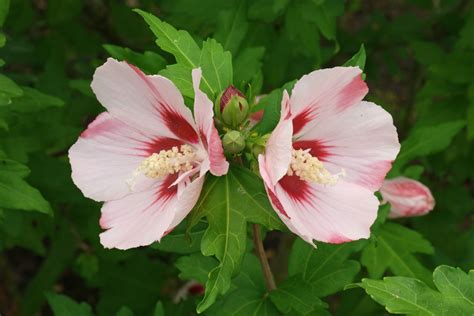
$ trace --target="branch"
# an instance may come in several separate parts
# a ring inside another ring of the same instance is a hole
[[[276,286],[272,272],[270,268],[269,264],[263,245],[260,234],[260,227],[256,224],[252,224],[253,228],[253,240],[254,244],[262,269],[267,289],[269,291],[275,290]]]

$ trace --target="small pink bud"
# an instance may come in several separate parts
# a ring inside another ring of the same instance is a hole
[[[244,94],[232,85],[230,85],[221,95],[218,99],[215,105],[215,111],[218,118],[222,120],[223,123],[233,128],[236,128],[242,123],[246,120],[249,113],[249,106]]]
[[[205,291],[205,290],[204,286],[200,283],[194,280],[190,280],[181,287],[177,292],[173,299],[173,303],[177,304],[181,301],[187,299],[189,295],[197,296],[198,295],[203,295]]]
[[[235,96],[245,98],[245,97],[242,92],[239,91],[235,86],[231,85],[223,92],[223,93],[220,99],[220,108],[221,112],[223,111],[226,106],[227,105],[228,105],[231,100],[232,97]]]
[[[391,208],[389,216],[391,218],[406,217],[419,216],[424,215],[434,209],[435,201],[428,187],[417,181],[404,177],[398,177],[390,180],[385,180],[380,190],[380,192],[383,198],[383,202],[388,202],[391,204]]]
[[[193,285],[188,289],[188,292],[192,295],[203,295],[205,291],[205,289],[203,285],[199,283],[197,283]]]

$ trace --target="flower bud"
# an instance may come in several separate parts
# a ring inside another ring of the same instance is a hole
[[[390,218],[406,217],[418,216],[426,214],[432,210],[435,205],[435,201],[428,187],[417,181],[403,177],[399,177],[389,180],[385,180],[380,190],[380,192],[383,198],[384,202],[389,202],[391,205],[391,209],[389,215]]]
[[[217,116],[221,119],[223,123],[231,127],[235,128],[245,121],[249,113],[249,106],[247,101],[242,93],[236,88],[231,84],[222,94],[218,101],[216,109],[218,113]]]
[[[241,152],[245,147],[245,139],[243,135],[238,131],[233,130],[226,133],[223,138],[223,145],[224,149],[227,153],[236,154]]]

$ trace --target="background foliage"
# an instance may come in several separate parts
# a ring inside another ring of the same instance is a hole
[[[385,311],[416,315],[472,315],[474,307],[474,272],[466,273],[474,264],[474,6],[471,1],[415,0],[410,1],[268,0],[193,1],[189,0],[13,0],[0,0],[0,313],[7,315],[190,315],[198,309],[208,315],[381,315]],[[232,82],[249,96],[268,94],[259,105],[268,110],[256,130],[261,133],[269,132],[278,118],[280,87],[315,69],[345,64],[359,65],[364,70],[370,90],[368,98],[385,107],[393,115],[403,147],[390,176],[403,175],[418,179],[430,187],[438,204],[430,215],[414,219],[386,220],[387,207],[382,207],[370,239],[341,245],[322,245],[316,250],[288,233],[268,232],[266,246],[279,288],[268,295],[257,259],[253,254],[247,222],[260,223],[269,230],[285,230],[270,208],[256,175],[233,168],[226,178],[210,178],[205,186],[206,198],[201,199],[190,218],[159,244],[129,251],[104,250],[98,240],[99,204],[85,198],[71,181],[67,150],[86,126],[102,110],[89,87],[94,69],[110,56],[131,62],[149,73],[159,73],[173,79],[186,97],[193,98],[189,70],[201,64],[206,81],[202,89],[212,98]],[[173,302],[179,289],[190,279],[206,284],[206,296],[191,296],[177,304]],[[225,253],[215,241],[223,238],[233,245]],[[221,217],[230,216],[232,225],[223,229]],[[212,63],[217,62],[220,70],[213,72]]]

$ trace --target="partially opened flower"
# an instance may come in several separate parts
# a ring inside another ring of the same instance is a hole
[[[213,104],[199,88],[201,69],[193,69],[192,76],[195,94],[194,107],[194,120],[190,110],[185,106],[182,95],[171,81],[159,75],[148,76],[132,65],[109,58],[106,63],[96,70],[91,86],[98,99],[108,111],[99,115],[88,127],[69,151],[73,180],[86,196],[97,201],[105,201],[101,211],[100,226],[107,230],[99,236],[104,247],[125,249],[146,245],[159,240],[181,222],[195,204],[200,194],[206,171],[218,176],[227,173],[228,164],[224,156],[221,141],[213,122]]]
[[[341,243],[370,236],[370,227],[376,218],[379,202],[373,193],[380,188],[384,178],[397,154],[400,146],[391,115],[374,103],[362,101],[369,89],[361,77],[361,69],[353,67],[338,67],[330,69],[318,70],[302,77],[295,85],[290,98],[285,90],[282,101],[280,121],[268,140],[264,154],[259,156],[259,168],[272,204],[277,214],[292,231],[311,244],[315,240],[332,243]]]
[[[435,203],[434,199],[429,188],[417,181],[404,177],[399,177],[389,180],[385,180],[380,190],[382,196],[384,201],[390,203],[391,207],[389,215],[390,218],[404,217],[408,217],[424,215],[433,210]]]

